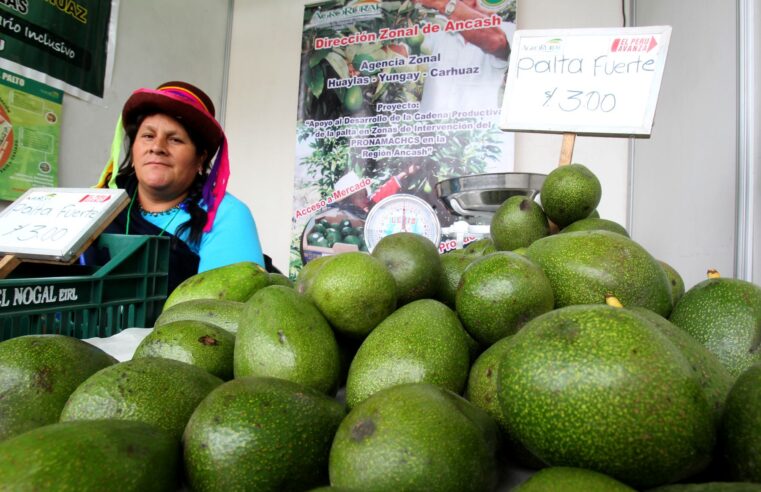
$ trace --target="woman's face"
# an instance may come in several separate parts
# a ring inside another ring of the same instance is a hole
[[[201,171],[206,154],[197,155],[196,147],[183,126],[172,117],[162,114],[155,114],[145,118],[140,125],[132,145],[132,160],[138,180],[141,189],[168,199],[176,198],[185,194],[192,183],[196,174]]]

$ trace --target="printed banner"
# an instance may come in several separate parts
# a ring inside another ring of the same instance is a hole
[[[58,183],[57,174],[63,92],[59,90],[4,70],[0,70],[0,200],[15,200],[31,187],[55,187]]]
[[[367,250],[362,231],[369,212],[376,204],[393,194],[409,194],[424,199],[433,209],[443,229],[458,219],[436,193],[436,184],[444,179],[467,175],[513,171],[513,134],[498,129],[512,34],[515,30],[516,0],[407,0],[403,1],[343,0],[305,7],[303,28],[290,271],[292,277],[303,264],[317,257],[342,251]]]
[[[102,98],[106,87],[110,82],[115,41],[118,0],[0,0],[0,68],[13,71],[26,77],[57,88],[84,99]]]

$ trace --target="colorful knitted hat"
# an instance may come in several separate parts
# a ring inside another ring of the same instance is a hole
[[[125,104],[115,133],[111,151],[111,157],[102,174],[97,187],[117,188],[116,179],[123,143],[124,125],[134,124],[141,114],[161,113],[172,117],[193,130],[194,134],[205,142],[212,153],[218,150],[215,161],[203,189],[203,199],[207,207],[208,218],[204,228],[204,232],[210,231],[219,205],[224,196],[230,173],[227,141],[223,129],[215,118],[215,109],[212,101],[202,90],[186,82],[173,81],[162,84],[156,89],[141,88],[133,92]]]

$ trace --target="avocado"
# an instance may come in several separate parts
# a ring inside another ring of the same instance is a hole
[[[287,276],[281,273],[273,272],[268,273],[269,279],[269,285],[281,285],[289,287],[294,287],[293,281]]]
[[[256,263],[245,261],[219,267],[196,274],[184,280],[170,293],[165,302],[163,310],[184,301],[203,299],[218,299],[242,302],[246,300],[259,289],[269,284],[269,276],[265,269]]]
[[[527,450],[515,437],[510,434],[499,404],[497,386],[498,379],[497,372],[507,346],[510,335],[494,343],[479,355],[471,367],[464,396],[470,402],[483,410],[494,419],[498,426],[500,456],[508,461],[530,469],[539,469],[545,466],[542,462]]]
[[[332,439],[345,413],[343,405],[336,400],[303,385],[282,379],[248,376],[227,382],[213,390],[198,406],[190,418],[184,434],[184,460],[189,484],[193,490],[203,491],[208,490],[292,491],[307,490],[311,487],[327,484],[327,464]]]
[[[520,492],[637,492],[633,488],[609,476],[589,469],[560,466],[544,468],[536,473],[514,490]]]
[[[201,400],[214,388],[222,383],[221,379],[196,366],[175,360],[160,358],[141,358],[115,364],[96,373],[80,385],[71,395],[61,413],[60,420],[64,422],[69,421],[112,419],[139,421],[155,425],[179,440],[190,415]]]
[[[717,424],[723,411],[725,401],[735,379],[714,354],[688,333],[661,316],[647,309],[635,306],[631,311],[647,320],[669,339],[682,353],[689,363],[704,391],[710,406],[714,413]]]
[[[396,309],[397,302],[396,281],[383,262],[367,253],[361,252],[348,252],[335,255],[316,268],[310,279],[305,281],[298,290],[306,295],[317,307],[333,328],[340,333],[360,339],[365,337],[384,319]]]
[[[587,217],[576,221],[563,228],[560,232],[562,233],[589,230],[606,230],[612,232],[618,233],[626,237],[630,237],[625,228],[617,222],[611,220],[599,218],[593,218]]]
[[[685,291],[684,281],[678,271],[669,264],[661,260],[657,260],[666,273],[671,287],[672,306],[675,306],[679,299],[681,298]]]
[[[478,341],[487,346],[508,335],[515,333],[529,320],[538,315],[553,309],[554,298],[552,285],[540,267],[524,256],[508,251],[500,251],[476,259],[463,272],[456,294],[456,311],[468,332]]]
[[[397,295],[397,307],[415,300],[425,298],[433,298],[437,291],[441,277],[442,271],[437,245],[423,235],[409,232],[398,232],[383,237],[375,246],[372,251],[372,256],[382,261],[396,281]]]
[[[576,163],[557,167],[546,176],[540,191],[541,204],[547,217],[561,229],[576,221],[590,216],[596,208],[600,201],[602,192],[601,184],[595,174],[582,164]]]
[[[507,251],[522,247],[526,247],[536,240],[549,235],[549,224],[546,216],[541,206],[529,198],[521,195],[516,195],[510,197],[501,204],[494,213],[490,225],[490,235],[497,250]]]
[[[714,414],[689,363],[676,346],[652,324],[629,310],[603,305],[578,305],[553,310],[535,318],[509,339],[498,372],[498,398],[510,432],[540,459],[551,466],[567,466],[594,469],[638,489],[670,483],[690,476],[704,468],[710,460],[715,441]]]
[[[0,490],[45,492],[114,490],[140,492],[178,490],[180,485],[181,463],[179,441],[156,427],[146,423],[120,420],[99,420],[95,421],[65,422],[49,424],[0,442]]]
[[[403,490],[436,492],[443,491],[459,492],[492,490],[496,484],[495,436],[496,428],[492,419],[482,411],[457,395],[430,383],[407,383],[386,388],[369,397],[351,410],[341,423],[335,435],[330,452],[329,465],[330,482],[333,486],[385,492],[395,492]]]
[[[314,274],[323,267],[325,263],[335,258],[335,255],[328,255],[324,256],[320,256],[305,263],[301,268],[298,273],[293,287],[300,293],[305,293],[308,289],[314,277]]]
[[[463,271],[480,255],[471,255],[464,253],[464,250],[454,250],[441,255],[440,259],[442,270],[441,279],[437,293],[436,298],[452,309],[455,309],[456,303],[456,293]]]
[[[340,375],[340,353],[333,330],[317,308],[307,299],[291,288],[279,285],[273,285],[261,289],[247,302],[239,324],[239,329],[235,343],[234,368],[235,378],[254,375],[277,377],[299,383],[325,393],[333,393],[337,389]]]
[[[73,337],[51,334],[47,335],[27,335],[9,339],[0,343],[0,441],[37,427],[57,422],[63,407],[72,392],[84,381],[96,372],[117,362],[117,360],[96,347]]]
[[[374,393],[389,386],[412,382],[428,382],[459,393],[465,388],[470,362],[470,354],[464,330],[456,313],[440,302],[432,299],[420,299],[401,307],[379,324],[362,343],[350,365],[346,386],[346,403],[350,409]]]
[[[761,482],[761,414],[761,363],[757,363],[740,374],[730,391],[726,401],[719,434],[720,440],[720,452],[731,479],[738,481]]]
[[[631,239],[609,231],[596,230],[573,232],[553,235],[536,241],[527,248],[526,256],[540,266],[552,284],[556,308],[570,305],[604,303],[606,295],[614,295],[626,307],[641,306],[667,317],[671,309],[671,292],[667,276],[656,260],[641,246]]]
[[[493,240],[489,237],[483,237],[483,238],[467,243],[463,249],[466,255],[473,255],[479,257],[491,253],[496,252],[497,250]]]
[[[688,332],[719,358],[732,375],[736,377],[748,368],[761,360],[761,287],[744,280],[720,277],[707,279],[690,288],[676,304],[669,318],[671,322]]]
[[[140,342],[133,355],[133,359],[149,357],[161,357],[191,364],[201,368],[225,381],[233,378],[233,353],[235,345],[235,335],[215,325],[200,321],[187,320],[168,323],[157,327]]]
[[[244,304],[243,302],[215,299],[195,299],[197,300],[186,301],[173,305],[161,313],[154,323],[154,328],[157,328],[165,324],[177,321],[186,321],[190,320],[208,323],[219,327],[233,334],[237,332],[238,323]]]

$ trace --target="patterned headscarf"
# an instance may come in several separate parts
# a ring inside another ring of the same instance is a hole
[[[117,188],[116,180],[124,139],[124,125],[135,123],[139,115],[149,113],[161,113],[175,118],[183,124],[191,127],[196,135],[207,143],[209,148],[216,152],[216,158],[202,192],[203,199],[207,207],[207,221],[202,231],[207,232],[211,230],[219,205],[224,197],[230,173],[227,139],[222,128],[215,118],[213,102],[205,93],[193,85],[183,82],[174,81],[163,84],[156,89],[141,88],[133,92],[125,104],[117,125],[111,149],[111,156],[96,186],[100,188]]]

